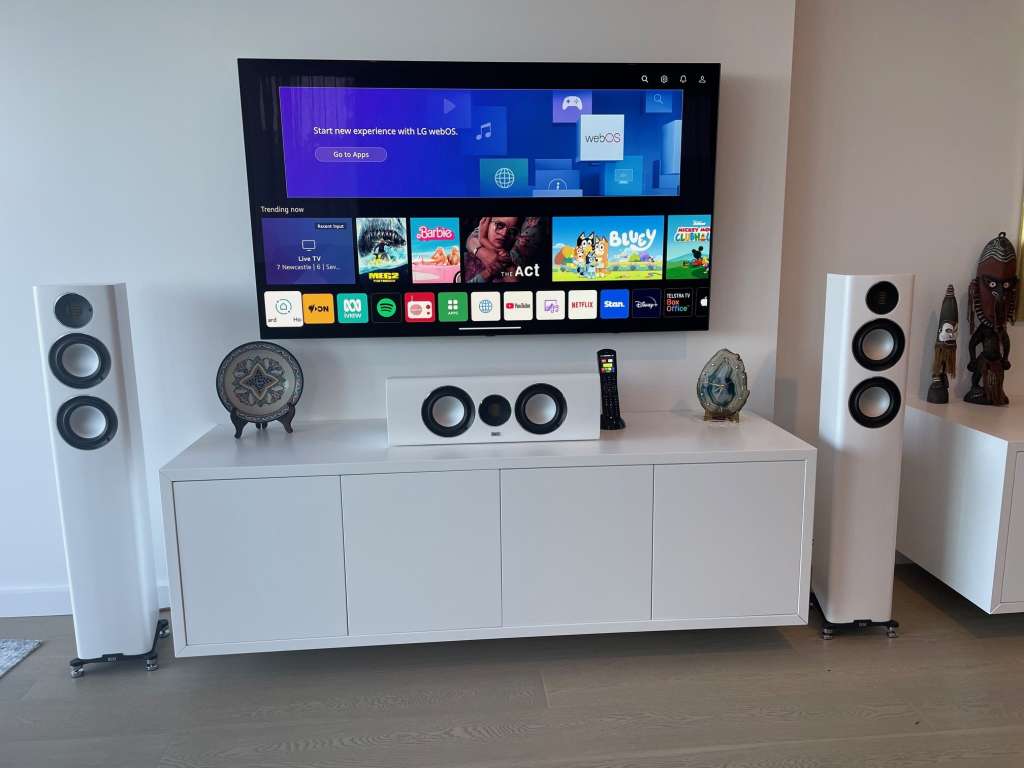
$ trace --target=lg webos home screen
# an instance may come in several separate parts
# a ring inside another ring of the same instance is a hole
[[[241,60],[239,66],[261,328],[265,338],[454,335],[708,329],[719,65],[340,62]]]

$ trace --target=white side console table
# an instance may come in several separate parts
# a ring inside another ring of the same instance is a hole
[[[902,553],[988,613],[1024,612],[1024,398],[1011,396],[1009,408],[973,405],[956,400],[944,406],[915,401],[906,410],[897,550]]]
[[[161,470],[175,651],[182,656],[542,635],[804,624],[807,620],[816,450],[755,414],[744,413],[740,423],[706,423],[695,413],[627,413],[628,428],[594,441],[388,448],[383,419],[296,424],[292,436],[272,427],[235,440],[228,426],[214,428]]]

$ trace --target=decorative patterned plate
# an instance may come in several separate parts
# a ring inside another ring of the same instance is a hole
[[[293,355],[281,346],[268,342],[259,341],[244,344],[237,347],[224,358],[217,372],[216,385],[219,398],[228,411],[235,409],[244,420],[259,424],[264,424],[282,417],[299,401],[303,388],[303,375],[301,367]]]

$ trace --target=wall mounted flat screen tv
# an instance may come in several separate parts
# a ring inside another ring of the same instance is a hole
[[[538,333],[707,330],[709,321],[713,239],[715,152],[720,68],[718,64],[610,64],[353,61],[239,60],[239,75],[261,337],[288,338],[511,335]]]

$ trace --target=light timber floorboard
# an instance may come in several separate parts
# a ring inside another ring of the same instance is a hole
[[[0,768],[68,767],[197,768],[457,767],[642,768],[787,768],[931,765],[996,768],[1024,765],[1024,615],[988,616],[914,566],[897,568],[895,614],[902,625],[900,638],[889,641],[880,630],[820,640],[816,613],[807,627],[544,638],[179,659],[162,643],[160,671],[147,674],[138,662],[90,668],[80,681],[67,677],[67,660],[75,651],[70,617],[0,619],[0,636],[42,639],[44,645],[0,680]]]

